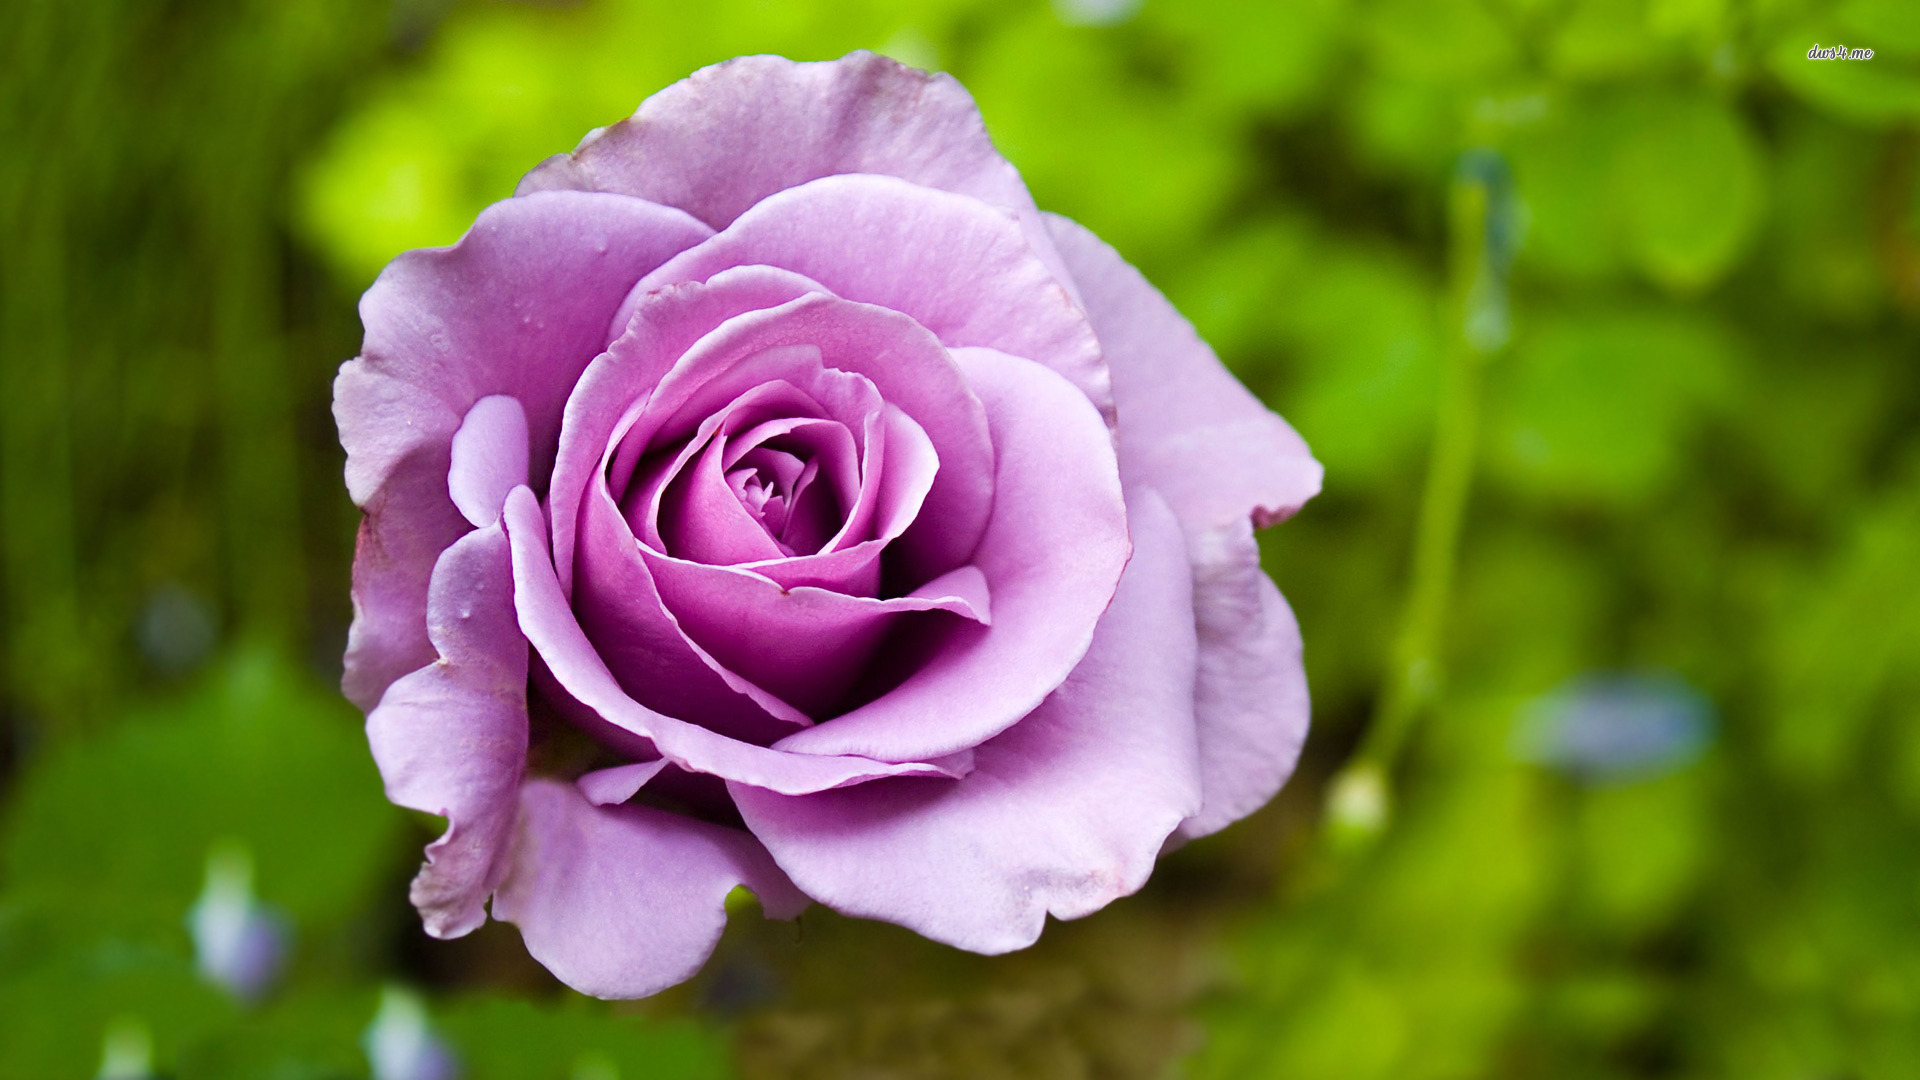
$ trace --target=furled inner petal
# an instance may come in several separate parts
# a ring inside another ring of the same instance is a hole
[[[890,775],[961,776],[973,767],[971,755],[953,754],[922,762],[891,764],[853,756],[788,754],[746,742],[648,708],[631,698],[613,677],[603,652],[590,643],[561,589],[547,544],[548,527],[536,496],[524,486],[509,494],[502,519],[512,546],[513,600],[521,629],[538,654],[557,687],[606,722],[649,742],[665,758],[681,768],[788,794],[803,794]]]
[[[613,490],[624,493],[629,483],[662,484],[698,450],[679,443],[684,437],[705,438],[701,429],[761,384],[786,380],[819,402],[825,416],[843,420],[858,443],[865,433],[861,417],[891,405],[921,429],[939,467],[924,494],[891,499],[892,505],[925,504],[888,552],[907,581],[923,581],[967,562],[983,531],[992,503],[993,448],[982,408],[948,353],[927,330],[897,312],[814,293],[788,303],[731,317],[668,366],[647,394],[629,388],[618,419],[602,427],[607,411],[595,408],[601,454],[612,443],[619,447],[601,465]],[[617,343],[587,377],[598,393],[620,384],[611,371],[647,363],[627,350],[641,346],[645,309],[636,315],[631,338]],[[642,470],[642,459],[679,444],[686,457],[654,477]],[[849,510],[849,528],[830,547],[852,547],[868,538],[862,506]],[[555,479],[556,514],[578,505],[585,492]],[[641,540],[660,547],[642,521],[635,530]],[[572,427],[563,436],[563,460],[571,460]],[[590,410],[577,394],[576,403],[583,416]],[[863,473],[889,474],[863,464]],[[572,529],[556,530],[557,543]]]
[[[927,612],[944,612],[970,622],[986,622],[968,597],[957,592],[923,589],[902,597],[878,599],[805,586],[789,589],[748,568],[701,565],[641,550],[664,607],[674,613],[682,633],[728,672],[788,702],[816,721],[834,715],[886,636],[904,618]],[[985,583],[968,577],[968,586]]]
[[[733,449],[711,442],[705,455],[663,486],[659,502],[664,551],[646,543],[622,546],[602,508],[612,502],[611,493],[591,499],[583,512],[597,521],[581,530],[596,546],[580,563],[583,581],[604,581],[597,568],[615,560],[623,578],[648,581],[659,608],[650,616],[633,588],[616,592],[628,602],[617,616],[625,625],[671,626],[727,686],[747,696],[775,716],[800,722],[831,716],[846,700],[889,634],[915,613],[945,611],[984,622],[985,580],[967,597],[922,590],[895,599],[875,599],[884,545],[911,524],[938,469],[926,432],[891,404],[867,420],[863,481],[853,513],[833,544],[849,539],[856,522],[878,522],[883,533],[843,551],[729,566],[725,561],[698,557],[716,549],[689,552],[675,521],[697,528],[699,505],[673,497],[680,491],[704,491],[707,502],[720,502],[736,528],[749,528],[761,542],[794,542],[814,517],[813,546],[833,524],[830,514],[814,511],[827,487],[773,438],[733,460],[736,466],[759,459],[766,473],[751,485],[743,478],[737,491],[709,467],[709,458],[730,459]],[[822,588],[787,570],[843,556],[862,559],[843,568],[855,572]],[[770,422],[748,432],[747,439],[771,433],[789,445],[800,445],[799,435],[836,431],[830,421],[790,425]],[[752,502],[763,515],[771,504],[781,514],[778,538],[757,523],[746,527]],[[622,676],[643,700],[659,700],[668,690],[654,681]],[[582,612],[608,610],[595,595],[581,595]],[[629,501],[624,516],[631,523],[634,509]],[[657,664],[657,651],[644,659]]]
[[[758,514],[747,512],[737,496],[728,499],[725,475],[737,457],[774,438],[798,456],[819,459],[840,507],[857,507],[862,474],[866,419],[883,406],[877,390],[863,377],[821,368],[817,349],[790,346],[753,356],[746,365],[769,377],[729,401],[699,400],[712,409],[683,439],[678,432],[690,423],[678,416],[663,423],[648,415],[645,401],[631,408],[606,456],[606,478],[637,538],[657,550],[709,562],[732,563],[792,556],[762,530],[739,536],[743,523],[758,521]],[[664,505],[671,491],[675,505]]]
[[[571,528],[553,525],[556,544],[571,538],[572,549],[553,558],[571,572],[574,614],[626,693],[650,708],[754,742],[771,742],[764,720],[805,727],[880,692],[895,679],[867,669],[896,629],[986,622],[986,577],[966,575],[962,595],[917,587],[965,567],[991,510],[993,449],[982,406],[949,354],[926,330],[901,314],[816,293],[728,317],[671,359],[634,352],[661,344],[646,328],[658,309],[683,304],[728,309],[703,297],[706,288],[735,289],[731,270],[713,286],[671,286],[639,303],[628,331],[589,371],[571,404],[551,502],[555,514],[574,513]],[[580,475],[578,439],[591,436],[601,445],[599,470]],[[588,392],[625,398],[595,403]]]
[[[997,460],[992,521],[972,560],[992,588],[992,625],[948,620],[943,636],[895,687],[826,723],[804,728],[781,740],[776,747],[807,753],[856,753],[885,760],[922,760],[981,742],[1023,719],[1066,678],[1083,657],[1129,555],[1128,524],[1112,442],[1097,410],[1064,378],[1033,362],[983,349],[955,349],[952,355],[969,377],[991,420]]]
[[[744,433],[714,432],[696,458],[671,475],[665,472],[631,488],[621,500],[624,517],[639,537],[654,536],[656,549],[699,562],[725,565],[788,558],[817,551],[839,530],[845,516],[842,507],[855,503],[860,474],[852,435],[838,421],[801,418],[763,423]]]
[[[763,445],[755,448],[724,474],[727,486],[786,556],[814,553],[831,537],[840,521],[839,504],[828,483],[814,484],[820,469],[819,459]]]
[[[602,352],[581,374],[568,398],[548,492],[556,573],[564,593],[573,592],[573,553],[580,506],[593,475],[604,472],[604,452],[614,432],[635,401],[651,394],[667,370],[714,328],[743,313],[767,309],[823,289],[799,275],[767,266],[743,267],[718,274],[705,283],[682,283],[652,290],[633,290],[612,323]]]

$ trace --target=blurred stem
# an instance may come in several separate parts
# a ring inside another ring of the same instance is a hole
[[[1503,160],[1491,151],[1477,150],[1462,156],[1452,184],[1449,203],[1450,262],[1446,315],[1447,337],[1432,449],[1414,541],[1409,592],[1374,716],[1357,754],[1335,778],[1329,790],[1327,821],[1337,840],[1366,842],[1384,830],[1391,815],[1391,770],[1413,730],[1439,697],[1443,663],[1443,633],[1476,459],[1484,368],[1505,346],[1509,336],[1506,279],[1514,241],[1510,184]]]

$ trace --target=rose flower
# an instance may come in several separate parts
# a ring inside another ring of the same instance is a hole
[[[1074,919],[1140,888],[1165,846],[1217,830],[1267,802],[1293,769],[1309,716],[1296,621],[1259,564],[1253,529],[1286,518],[1319,489],[1320,469],[1296,434],[1235,381],[1164,298],[1110,248],[1070,220],[1039,213],[958,83],[861,52],[828,64],[746,56],[700,71],[531,173],[452,247],[401,254],[363,297],[364,345],[334,386],[349,492],[362,509],[344,690],[368,712],[368,737],[393,802],[447,818],[410,893],[432,936],[464,935],[492,916],[517,924],[532,955],[581,992],[642,997],[692,976],[718,941],[729,891],[744,884],[772,917],[791,917],[810,900],[985,954],[1031,945],[1048,914]]]

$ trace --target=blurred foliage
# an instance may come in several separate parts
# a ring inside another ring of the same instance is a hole
[[[17,0],[0,8],[0,705],[0,1076],[92,1076],[115,1023],[149,1033],[154,1064],[182,1076],[356,1077],[383,984],[425,986],[436,1031],[473,1076],[640,1077],[754,1076],[1316,1077],[1914,1077],[1920,1064],[1920,418],[1920,7],[1907,0],[1038,0],[587,2]],[[1167,858],[1146,892],[1005,959],[961,956],[897,930],[810,911],[799,927],[738,919],[705,975],[651,1002],[613,1009],[560,991],[499,926],[452,944],[425,941],[403,897],[430,826],[385,805],[350,709],[333,696],[354,515],[340,488],[326,382],[358,341],[351,299],[398,249],[450,242],[528,168],[697,66],[747,51],[826,59],[860,46],[958,75],[1043,206],[1082,219],[1158,281],[1242,378],[1296,423],[1328,467],[1328,492],[1262,543],[1305,628],[1317,723],[1299,777],[1268,811]],[[1496,151],[1512,169],[1524,236],[1512,277],[1513,344],[1489,364],[1437,700],[1393,765],[1386,833],[1364,852],[1323,842],[1321,801],[1376,709],[1400,613],[1452,326],[1445,194],[1454,162],[1471,147]],[[1608,671],[1677,679],[1713,704],[1715,742],[1659,771],[1553,766],[1515,757],[1515,724]],[[250,850],[259,894],[293,925],[292,960],[279,987],[249,1007],[199,978],[185,920],[213,844]],[[1810,46],[1872,47],[1871,61],[1808,61]]]

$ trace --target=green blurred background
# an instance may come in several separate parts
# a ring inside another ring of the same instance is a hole
[[[1920,88],[1920,6],[1909,0],[1057,0],[498,3],[435,0],[13,0],[0,6],[0,625],[0,1076],[367,1077],[366,1030],[384,999],[425,1005],[430,1033],[473,1078],[913,1077],[1496,1078],[1920,1076]],[[1300,773],[1274,806],[1165,860],[1145,891],[1007,958],[979,959],[815,908],[796,927],[742,914],[699,979],[652,1001],[612,1006],[566,992],[497,924],[454,944],[425,940],[404,895],[432,823],[388,807],[337,678],[354,524],[328,409],[331,373],[359,344],[354,299],[397,250],[451,242],[526,169],[698,66],[744,52],[826,59],[861,46],[960,77],[1041,204],[1089,224],[1163,287],[1240,376],[1297,425],[1327,466],[1327,492],[1263,543],[1304,627],[1316,720]],[[238,865],[285,944],[285,969],[249,1001],[198,974],[188,916],[216,869]],[[1871,61],[1808,61],[1814,44],[1873,49]]]

